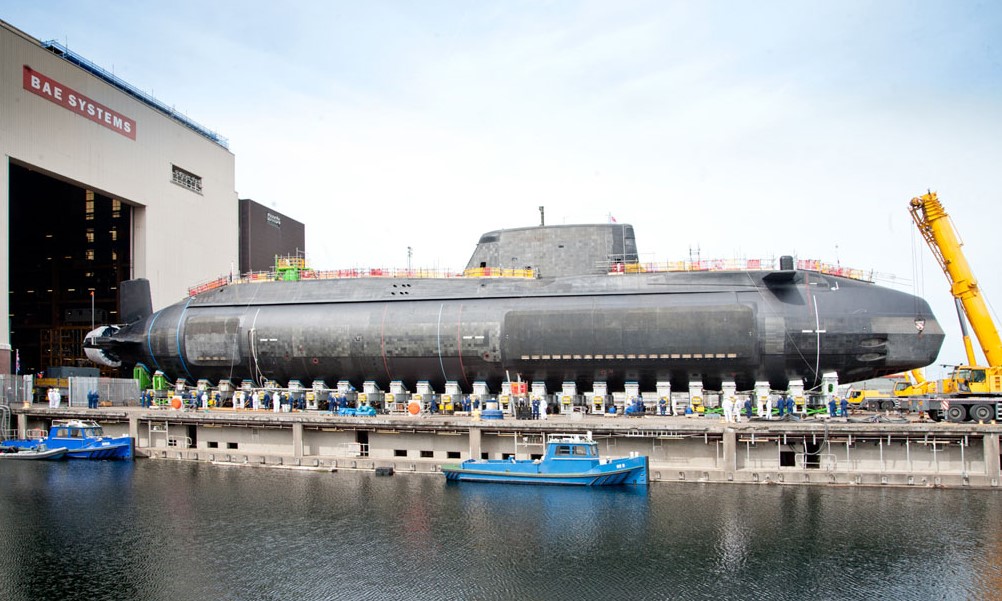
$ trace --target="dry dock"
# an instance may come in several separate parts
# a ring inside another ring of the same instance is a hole
[[[602,456],[622,456],[634,451],[649,456],[653,482],[696,482],[829,485],[940,487],[992,489],[1000,486],[1000,425],[938,423],[911,419],[903,423],[851,421],[872,416],[863,414],[847,420],[810,418],[799,421],[755,420],[728,425],[715,417],[610,417],[599,415],[551,415],[544,421],[506,419],[485,421],[468,416],[404,416],[342,417],[318,411],[284,413],[227,410],[181,411],[115,407],[88,410],[75,408],[52,409],[36,405],[13,408],[20,434],[31,428],[47,429],[53,419],[84,418],[99,421],[110,435],[130,434],[136,441],[136,456],[175,460],[202,461],[253,466],[371,470],[390,466],[397,472],[437,473],[441,465],[469,458],[532,458],[542,454],[544,436],[553,433],[590,433],[599,442]]]

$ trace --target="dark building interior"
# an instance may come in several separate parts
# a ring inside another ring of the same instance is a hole
[[[132,207],[120,201],[14,163],[9,168],[10,221],[9,226],[9,289],[11,345],[18,352],[21,374],[36,373],[55,366],[94,367],[85,357],[82,347],[83,339],[92,326],[116,322],[118,312],[117,283],[131,277]]]

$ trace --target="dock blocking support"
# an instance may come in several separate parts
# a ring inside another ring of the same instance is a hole
[[[737,469],[737,438],[736,431],[732,428],[728,428],[724,430],[722,437],[723,441],[723,446],[722,469],[726,472],[734,473]]]
[[[1000,446],[999,435],[995,434],[985,434],[983,438],[984,459],[987,479],[996,486],[1002,483],[1000,479],[1002,468],[1000,458]]]
[[[474,459],[479,459],[481,455],[481,432],[480,428],[474,427],[469,428],[469,440],[470,454],[469,458]]]
[[[303,437],[304,429],[303,424],[298,422],[292,424],[293,440],[293,456],[297,458],[301,458],[304,456],[303,447]]]

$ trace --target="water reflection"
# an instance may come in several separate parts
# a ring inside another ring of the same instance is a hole
[[[602,597],[640,599],[761,598],[784,599],[865,599],[992,598],[1002,582],[1002,502],[995,492],[885,489],[832,489],[765,486],[666,485],[602,489],[445,483],[441,476],[400,475],[381,479],[370,473],[326,473],[223,467],[175,462],[135,462],[4,463],[0,471],[0,599],[191,599],[573,599]]]

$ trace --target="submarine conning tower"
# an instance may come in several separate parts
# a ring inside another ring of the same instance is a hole
[[[539,277],[552,277],[576,275],[606,274],[618,267],[639,263],[633,225],[611,223],[604,224],[555,225],[496,230],[482,235],[466,268],[468,273],[479,269],[530,270]]]

